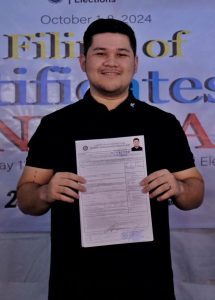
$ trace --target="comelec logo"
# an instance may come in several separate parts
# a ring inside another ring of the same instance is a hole
[[[49,2],[56,4],[60,3],[61,2],[63,1],[61,0],[49,0]]]

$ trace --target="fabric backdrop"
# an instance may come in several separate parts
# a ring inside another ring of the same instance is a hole
[[[181,123],[187,136],[198,167],[205,179],[206,189],[204,204],[197,210],[184,212],[170,205],[171,237],[177,299],[184,300],[213,300],[215,293],[215,264],[214,259],[215,241],[215,207],[214,203],[215,147],[215,124],[214,120],[215,94],[215,45],[214,41],[215,33],[214,18],[215,2],[210,0],[186,1],[168,0],[150,1],[140,0],[25,0],[2,0],[0,6],[0,191],[0,299],[11,300],[19,298],[23,300],[46,300],[49,263],[49,214],[39,217],[31,217],[23,215],[16,206],[16,183],[23,169],[27,151],[27,143],[38,125],[41,117],[52,111],[79,100],[89,86],[85,74],[81,72],[78,60],[82,47],[82,36],[87,26],[94,20],[101,17],[117,18],[130,24],[136,32],[138,44],[139,69],[132,83],[132,88],[135,96],[148,103],[175,114]]]
[[[18,1],[9,0],[1,1],[0,56],[1,60],[0,81],[0,230],[9,232],[18,231],[49,231],[49,215],[38,218],[34,218],[23,216],[16,207],[16,185],[18,177],[23,169],[27,151],[27,142],[36,128],[42,116],[52,111],[79,100],[89,86],[84,74],[80,69],[78,60],[82,47],[82,36],[87,26],[94,20],[101,17],[108,18],[114,17],[126,22],[133,27],[136,33],[138,44],[138,54],[140,63],[138,72],[135,76],[132,86],[134,94],[143,101],[159,107],[175,114],[180,121],[187,135],[196,160],[196,164],[204,176],[206,184],[206,192],[205,201],[200,209],[184,213],[171,206],[171,223],[174,228],[214,228],[215,223],[214,186],[215,162],[215,125],[214,118],[215,96],[215,75],[214,71],[215,51],[214,35],[215,33],[213,12],[215,8],[215,3],[209,0],[191,1],[175,1],[103,0],[88,1],[80,0],[58,0]]]

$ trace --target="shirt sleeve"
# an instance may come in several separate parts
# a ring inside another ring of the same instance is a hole
[[[169,124],[167,129],[169,134],[168,133],[166,152],[166,158],[168,161],[169,169],[171,172],[175,172],[183,170],[194,167],[195,165],[194,157],[189,145],[189,143],[186,135],[180,123],[176,118],[175,116],[171,115],[171,121]]]
[[[54,141],[56,140],[55,129],[54,124],[51,124],[50,121],[48,122],[46,117],[44,117],[41,121],[38,127],[30,140],[28,144],[29,149],[26,161],[26,165],[41,168],[49,169],[53,169],[54,156],[54,152],[55,154],[57,150],[57,143]]]

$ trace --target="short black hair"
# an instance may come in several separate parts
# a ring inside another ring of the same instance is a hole
[[[130,44],[133,51],[134,55],[136,55],[136,39],[135,34],[133,30],[129,25],[122,21],[115,19],[111,18],[105,19],[101,18],[96,20],[89,25],[84,34],[83,40],[84,44],[83,46],[84,48],[84,55],[86,55],[88,50],[92,43],[92,39],[95,34],[111,32],[109,33],[118,33],[126,35],[129,39]]]

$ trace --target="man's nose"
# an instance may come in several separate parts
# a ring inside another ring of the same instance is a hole
[[[108,55],[106,58],[105,62],[104,63],[105,65],[109,65],[114,66],[118,64],[118,61],[116,55]]]

